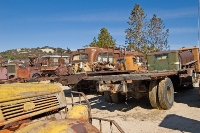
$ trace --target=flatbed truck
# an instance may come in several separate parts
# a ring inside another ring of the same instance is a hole
[[[194,84],[198,84],[199,72],[199,47],[190,47],[188,48],[183,48],[176,50],[164,51],[147,54],[147,71],[144,72],[128,70],[116,71],[109,71],[89,72],[76,74],[72,76],[66,77],[65,78],[67,82],[66,84],[71,85],[75,84],[79,82],[87,82],[91,81],[96,83],[96,88],[98,92],[103,92],[106,102],[112,102],[117,103],[124,100],[128,97],[132,97],[138,99],[143,97],[148,96],[150,103],[153,108],[165,109],[169,109],[173,106],[174,100],[174,87],[182,87],[193,88]]]

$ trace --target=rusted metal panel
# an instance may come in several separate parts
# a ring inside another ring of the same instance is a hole
[[[7,71],[7,68],[5,67],[0,67],[0,80],[6,80],[7,78],[7,73],[8,75]]]
[[[134,80],[150,80],[149,74],[147,74],[149,73],[145,74],[141,73],[143,74],[124,74],[114,75],[110,75],[94,76],[87,76],[89,77],[83,80],[89,80],[104,81],[112,81],[114,82],[119,81]]]
[[[194,61],[194,56],[191,52],[187,51],[184,51],[179,53],[180,54],[181,64],[183,65],[188,63],[189,62]]]
[[[178,71],[173,71],[175,72],[171,71],[172,72],[168,71],[170,72],[157,73],[151,73],[150,77],[153,78],[159,78],[157,79],[169,76],[176,75],[178,74]]]
[[[180,48],[179,50],[180,52],[187,51],[191,52],[194,56],[194,60],[197,60],[197,63],[195,65],[196,71],[199,72],[200,72],[200,64],[199,66],[200,62],[199,49],[198,47],[194,46],[194,47]]]
[[[60,77],[59,82],[60,83],[63,85],[75,85],[76,84],[87,77],[86,73],[80,73],[76,74],[67,76]]]
[[[31,123],[26,126],[22,128],[15,132],[18,133],[25,133],[23,132],[30,133],[36,133],[51,132],[55,132],[55,133],[59,132],[80,133],[80,132],[85,133],[100,133],[100,131],[95,127],[86,121],[82,121],[75,119],[64,119],[66,120],[62,120],[56,121],[55,120],[49,121],[51,120],[42,121]]]

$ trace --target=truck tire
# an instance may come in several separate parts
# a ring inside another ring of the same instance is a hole
[[[32,75],[32,78],[40,78],[41,76],[37,73],[36,73]]]
[[[109,91],[105,91],[104,93],[104,97],[106,102],[112,103],[111,94]]]
[[[119,103],[119,94],[117,93],[113,93],[112,95],[111,93],[111,98],[113,103]]]
[[[154,80],[150,82],[149,89],[149,99],[150,103],[153,108],[159,108],[159,104],[158,97],[157,92],[158,94],[158,87],[157,80]]]
[[[160,105],[162,109],[166,109],[166,110],[171,108],[173,104],[174,100],[174,89],[173,84],[170,78],[166,78],[164,79],[159,82],[158,93],[158,97]]]

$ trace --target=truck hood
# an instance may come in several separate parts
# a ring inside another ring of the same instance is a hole
[[[2,102],[17,99],[26,98],[28,97],[40,95],[53,93],[58,92],[63,90],[59,87],[60,86],[50,84],[36,83],[14,83],[12,84],[0,84],[0,102]]]

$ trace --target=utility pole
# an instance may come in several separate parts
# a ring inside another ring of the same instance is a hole
[[[199,45],[200,41],[199,43],[200,39],[199,41],[199,31],[200,33],[199,28],[200,28],[199,25],[200,27],[199,23],[200,19],[199,21],[200,17],[200,8],[199,10],[200,6],[200,0],[199,0],[198,7],[198,49],[199,47],[200,43]]]

